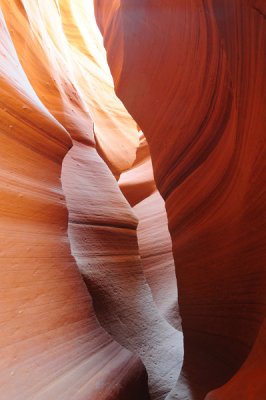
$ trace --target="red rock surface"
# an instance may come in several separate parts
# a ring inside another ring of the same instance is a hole
[[[100,326],[93,311],[92,302],[71,255],[67,232],[68,219],[60,179],[62,161],[71,146],[71,139],[67,132],[42,104],[30,84],[21,66],[5,24],[2,14],[0,14],[1,41],[0,46],[0,84],[1,145],[0,149],[1,177],[1,256],[0,260],[1,274],[0,316],[1,322],[0,347],[0,376],[1,398],[10,400],[41,399],[119,399],[123,400],[141,398],[147,399],[145,371],[139,360],[116,343]]]
[[[140,134],[140,143],[136,153],[136,159],[131,168],[123,173],[118,181],[120,189],[128,201],[132,206],[138,220],[137,232],[139,248],[143,270],[148,283],[151,289],[153,297],[159,310],[168,322],[180,330],[181,326],[180,316],[178,312],[177,295],[177,290],[173,256],[172,251],[172,244],[168,229],[168,224],[164,202],[157,190],[155,185],[153,171],[148,144],[142,132]]]
[[[177,290],[173,256],[172,251],[172,244],[168,229],[168,222],[164,202],[157,190],[155,185],[153,171],[148,144],[142,133],[140,134],[140,144],[137,150],[136,159],[131,168],[120,176],[119,183],[120,188],[126,198],[133,208],[138,220],[138,225],[137,232],[139,248],[144,274],[150,287],[157,306],[168,322],[169,322],[179,330],[181,329],[181,324],[177,301]]]
[[[240,383],[246,372],[232,378],[250,353],[257,350],[252,350],[266,313],[265,218],[265,56],[265,1],[215,1],[159,0],[155,2],[130,0],[114,1],[95,0],[97,22],[103,34],[109,63],[115,83],[116,92],[142,130],[149,144],[157,187],[165,200],[176,266],[180,310],[184,332],[185,356],[183,372],[175,392],[169,398],[202,398],[212,389],[224,384],[231,378],[226,387],[232,390],[232,398],[257,399],[266,397],[265,384],[265,363],[258,361],[259,375],[252,366],[244,367],[249,373],[249,379],[259,391],[250,394],[249,385],[244,384],[239,393]],[[219,397],[219,389],[213,396]],[[221,399],[225,391],[221,388]]]
[[[157,190],[154,180],[153,169],[150,156],[149,148],[146,140],[142,133],[140,133],[140,138],[139,145],[136,152],[136,158],[134,162],[131,167],[120,176],[119,181],[119,186],[122,192],[132,207],[148,197]]]
[[[264,0],[155,0],[13,0],[0,0],[0,213],[1,235],[0,266],[1,280],[0,303],[0,398],[4,400],[164,400],[264,400],[266,368],[265,329],[266,298],[265,239],[265,84],[266,8]],[[108,66],[101,36],[96,24],[93,3],[99,28],[102,32],[111,73]],[[184,363],[181,326],[184,333]]]
[[[224,400],[222,399],[235,400],[241,398],[249,400],[257,399],[261,399],[265,398],[266,388],[265,372],[266,368],[266,337],[265,322],[261,328],[255,343],[247,359],[239,370],[227,384],[220,388],[211,392],[206,398],[206,400]],[[251,379],[251,377],[256,377],[256,379]]]
[[[95,150],[85,145],[75,142],[73,147],[64,159],[62,179],[69,212],[69,234],[72,251],[89,290],[92,295],[95,310],[101,324],[120,344],[140,356],[148,372],[151,397],[157,399],[163,399],[172,388],[179,373],[182,360],[182,334],[174,329],[162,318],[154,304],[150,290],[145,280],[141,266],[137,242],[136,229],[137,221],[129,205],[119,190],[117,182]],[[99,182],[101,182],[104,191],[99,191]]]
[[[158,308],[164,316],[168,322],[181,331],[181,323],[178,311],[177,290],[174,261],[172,251],[172,244],[168,228],[168,223],[163,199],[157,191],[133,207],[139,221],[137,233],[140,253],[145,276],[152,291],[153,296]]]
[[[4,394],[11,399],[58,397],[64,399],[148,399],[146,374],[140,359],[128,352],[126,348],[139,355],[148,370],[150,391],[153,399],[162,399],[172,388],[178,376],[182,360],[182,335],[173,329],[158,312],[143,273],[139,255],[136,232],[137,220],[129,205],[121,193],[114,177],[95,149],[94,134],[97,138],[97,149],[103,157],[116,176],[134,161],[136,149],[136,140],[129,138],[134,125],[138,144],[139,137],[135,123],[112,92],[110,87],[102,89],[98,83],[103,76],[94,76],[89,53],[93,42],[83,49],[79,40],[81,32],[72,21],[79,11],[75,9],[76,4],[64,2],[59,13],[54,2],[39,4],[29,1],[9,3],[3,0],[1,5],[8,28],[2,25],[7,38],[3,38],[3,43],[12,47],[16,64],[21,74],[12,76],[12,59],[3,70],[3,81],[8,83],[8,89],[3,92],[3,99],[16,119],[15,136],[29,125],[35,124],[39,135],[45,134],[52,139],[46,146],[45,137],[39,140],[34,148],[35,137],[29,132],[28,144],[35,149],[28,150],[29,154],[16,154],[16,144],[12,147],[16,155],[15,170],[19,164],[27,163],[27,158],[32,152],[34,158],[25,171],[25,181],[32,172],[36,177],[29,191],[38,186],[37,194],[45,183],[48,192],[59,193],[54,207],[52,201],[43,202],[33,211],[34,200],[29,199],[28,212],[25,218],[25,240],[37,241],[39,252],[29,262],[36,275],[40,276],[39,266],[44,263],[43,270],[47,274],[46,268],[52,272],[48,274],[50,285],[40,288],[36,281],[27,289],[32,296],[48,298],[52,313],[48,312],[42,320],[43,328],[39,341],[33,349],[35,330],[28,331],[30,354],[23,343],[18,347],[25,362],[26,370],[22,373],[10,348],[13,342],[12,336],[2,364]],[[38,240],[32,235],[27,239],[28,221],[32,211],[40,218],[44,218],[47,211],[47,235],[51,237],[55,224],[59,233],[52,236],[53,250],[50,256],[51,239],[46,242],[37,221],[32,228],[38,231]],[[11,102],[19,93],[19,87],[11,91],[13,79],[24,85],[25,96],[31,93],[41,109],[47,113],[46,121],[42,120],[41,112],[30,104],[22,105],[22,111]],[[53,142],[60,141],[62,135],[67,143],[58,156],[56,173],[53,181],[49,180],[50,172],[49,158],[53,159]],[[67,215],[60,181],[61,165],[64,157],[61,177],[69,213],[69,236],[71,251],[76,261],[72,258],[66,233]],[[101,328],[95,317],[91,302],[77,268],[78,266],[92,295],[97,316],[105,330]],[[106,154],[101,150],[101,131],[104,127],[110,134],[104,147]],[[92,82],[84,89],[83,63],[90,60],[85,66]],[[49,331],[55,318],[60,332],[56,332],[54,346]],[[36,325],[37,307],[35,314],[25,317],[24,325]],[[43,147],[45,155],[40,165],[34,154],[38,149]],[[6,378],[8,361],[17,375]],[[114,111],[111,117],[104,107],[108,100]],[[28,286],[26,271],[21,270],[22,281]],[[12,285],[16,275],[9,274],[7,284]],[[10,246],[16,244],[16,236],[9,235]],[[17,325],[22,337],[25,333],[19,319]],[[56,366],[49,369],[51,375],[44,373],[51,361]],[[62,269],[61,275],[56,271],[59,263]],[[61,303],[57,299],[57,290],[61,293]],[[41,312],[46,310],[47,301],[44,301]],[[41,368],[33,370],[35,364],[42,364]],[[8,54],[6,49],[2,56],[4,61]],[[11,296],[5,301],[10,308]],[[123,129],[124,124],[129,130],[126,135]],[[12,163],[7,172],[13,174]],[[97,99],[96,89],[102,93]],[[68,324],[73,318],[76,325]],[[3,115],[3,128],[7,117]],[[51,347],[45,360],[47,347]],[[60,17],[66,26],[63,30]],[[91,113],[97,125],[92,122]],[[106,332],[110,332],[115,342]],[[19,206],[16,200],[13,207]],[[40,167],[43,174],[38,175]]]

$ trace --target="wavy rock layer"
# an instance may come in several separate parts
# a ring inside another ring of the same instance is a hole
[[[95,22],[92,0],[62,0],[58,1],[50,0],[37,2],[33,0],[13,1],[1,0],[0,4],[14,44],[23,68],[40,99],[49,109],[51,113],[65,123],[70,119],[69,124],[76,124],[75,139],[86,141],[91,134],[87,117],[88,113],[93,117],[94,129],[99,151],[116,176],[131,166],[135,159],[135,155],[139,142],[139,136],[136,124],[114,93],[113,83],[107,64],[101,36]]]
[[[137,1],[133,0],[113,1],[95,0],[97,22],[102,32],[117,93],[144,133],[149,144],[157,187],[165,200],[176,268],[180,309],[184,334],[185,354],[183,373],[176,390],[169,398],[204,398],[208,391],[225,383],[234,376],[227,386],[213,393],[212,398],[219,398],[231,388],[230,398],[239,399],[240,382],[247,375],[257,391],[252,393],[245,381],[241,389],[242,399],[266,397],[265,380],[260,373],[255,372],[259,366],[265,375],[265,363],[258,361],[257,367],[252,365],[259,347],[263,358],[265,353],[263,341],[257,335],[266,315],[265,224],[265,81],[265,29],[265,2],[252,0],[218,1],[180,0]],[[250,359],[240,368],[250,352]],[[117,42],[122,42],[124,46],[116,46]],[[257,337],[259,342],[253,347]]]
[[[3,94],[2,98],[17,123],[9,126],[17,141],[19,134],[30,150],[16,154],[16,145],[3,150],[8,154],[14,152],[16,159],[5,173],[11,173],[25,163],[25,182],[34,174],[35,179],[29,190],[33,193],[37,190],[36,201],[43,197],[43,185],[48,192],[57,193],[56,199],[42,200],[40,206],[35,207],[32,197],[24,208],[28,209],[23,227],[26,241],[37,241],[38,252],[29,262],[39,278],[41,264],[50,285],[39,287],[35,280],[29,300],[34,311],[33,296],[44,298],[42,311],[46,313],[39,343],[34,351],[27,353],[23,344],[20,352],[25,359],[26,373],[18,369],[16,358],[11,364],[17,371],[16,377],[6,380],[6,372],[3,364],[5,395],[12,400],[28,398],[93,399],[148,399],[147,377],[140,359],[119,346],[117,342],[140,356],[148,370],[150,391],[153,399],[162,399],[171,391],[179,374],[182,360],[182,334],[171,327],[159,313],[145,279],[140,260],[136,234],[137,220],[131,208],[120,191],[115,179],[97,151],[101,154],[116,176],[133,164],[139,136],[136,125],[106,83],[103,89],[99,83],[102,79],[90,40],[83,44],[81,37],[94,37],[83,32],[84,24],[75,25],[75,18],[82,21],[81,13],[83,2],[43,2],[27,1],[10,3],[2,0],[1,5],[12,40],[3,24],[4,37],[3,44],[12,48],[16,65],[20,72],[18,78],[12,69],[12,59],[3,70]],[[28,237],[28,222],[32,214],[46,221],[48,240],[36,221],[31,228],[38,231],[38,240],[33,234]],[[14,101],[21,91],[33,96],[40,109],[27,104],[17,105]],[[90,300],[76,265],[80,270],[92,295],[97,316],[105,330],[100,327],[95,317]],[[66,234],[67,216],[60,181],[61,166],[63,158],[62,183],[69,213],[68,235],[70,246]],[[57,322],[56,342],[53,346],[49,331],[54,318]],[[27,317],[23,325],[38,326],[37,315]],[[114,109],[112,116],[105,117],[108,100]],[[29,346],[35,341],[35,331],[28,330]],[[41,138],[37,140],[28,127],[33,124]],[[57,168],[50,180],[53,169],[48,160],[56,158]],[[22,269],[21,276],[25,286],[29,285],[26,272]],[[20,320],[16,323],[22,337],[25,333]],[[36,158],[35,153],[44,152],[44,160]],[[16,237],[10,235],[10,245],[16,245]],[[50,299],[49,305],[51,313],[46,311],[46,297]],[[9,346],[5,357],[14,357]],[[105,139],[101,141],[101,130],[106,129]],[[19,185],[18,178],[14,175],[17,194]],[[3,63],[8,54],[8,47],[3,54]],[[12,92],[10,87],[18,82],[18,86]],[[12,205],[19,208],[19,198]],[[32,372],[35,364],[42,367]],[[128,126],[128,133],[124,134],[124,125]],[[54,225],[58,234],[52,236]],[[45,121],[40,111],[47,113]],[[13,275],[7,283],[13,285]],[[85,75],[89,82],[84,86]],[[61,276],[56,269],[60,265]],[[3,128],[7,118],[4,114]],[[62,295],[58,301],[58,290]],[[118,342],[113,341],[107,332]],[[48,367],[51,362],[55,367]]]
[[[166,214],[164,202],[156,188],[154,179],[149,147],[144,135],[140,133],[140,143],[136,155],[136,159],[131,168],[120,176],[118,183],[122,192],[130,204],[132,205],[138,219],[138,226],[137,230],[139,249],[143,270],[148,283],[157,306],[168,322],[179,330],[181,329],[181,323],[178,311],[177,298],[177,292],[175,270],[172,249],[172,243],[168,229],[168,222]]]
[[[264,0],[179,0],[94,0],[98,25],[102,32],[116,91],[123,103],[116,97],[101,38],[93,14],[93,0],[0,0],[0,128],[1,294],[0,375],[1,397],[12,400],[137,400],[189,399],[203,400],[261,400],[266,398],[265,376],[266,372],[265,327],[266,302],[265,237],[265,83],[266,9]],[[178,380],[182,359],[182,334],[165,320],[180,329],[174,269],[175,262],[185,347],[185,355],[182,372]],[[172,244],[167,230],[167,218]]]
[[[154,180],[153,169],[150,156],[149,147],[145,138],[140,131],[140,136],[139,145],[136,152],[136,158],[134,162],[131,167],[120,176],[119,182],[119,186],[122,192],[132,207],[151,195],[151,194],[157,190]]]
[[[89,290],[92,294],[94,306],[98,317],[103,327],[121,344],[140,356],[148,372],[150,391],[153,399],[163,399],[172,388],[179,373],[182,360],[182,334],[176,331],[162,318],[154,304],[150,290],[145,280],[141,266],[137,242],[136,227],[137,221],[128,204],[118,188],[117,182],[95,150],[83,144],[75,143],[64,161],[62,178],[69,211],[69,235],[71,242],[72,251]],[[100,182],[105,191],[98,191]]]
[[[152,291],[153,296],[158,308],[164,316],[168,322],[181,331],[181,323],[178,312],[177,293],[177,289],[171,239],[167,227],[168,223],[165,209],[164,202],[157,190],[156,192],[151,195],[136,205],[134,209],[139,221],[138,228],[138,237],[139,249],[146,279]]]
[[[154,180],[153,171],[148,144],[142,133],[140,134],[140,144],[137,150],[135,162],[130,169],[122,174],[118,182],[121,190],[128,201],[132,205],[138,219],[138,225],[137,232],[139,248],[144,274],[150,287],[157,306],[168,322],[169,322],[179,330],[181,329],[181,323],[178,311],[177,296],[177,290],[173,256],[172,251],[172,244],[168,229],[168,222],[166,214],[164,202],[156,188]]]
[[[1,398],[13,400],[70,399],[119,399],[123,400],[140,398],[147,399],[146,373],[139,360],[116,343],[100,326],[95,316],[90,298],[71,254],[67,233],[67,214],[60,179],[62,161],[72,144],[70,137],[66,131],[43,105],[33,90],[21,66],[5,24],[2,14],[0,14],[1,43],[0,48],[0,88],[1,145],[0,149],[1,177],[1,255],[0,259],[1,277],[0,317],[1,321],[0,350],[0,376]]]

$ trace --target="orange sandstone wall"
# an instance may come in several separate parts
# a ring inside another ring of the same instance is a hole
[[[140,144],[137,150],[135,162],[129,170],[122,173],[118,182],[121,190],[124,195],[133,208],[138,220],[137,235],[142,265],[145,276],[150,287],[157,306],[168,322],[180,330],[181,326],[180,316],[178,312],[176,280],[174,262],[172,251],[172,244],[168,229],[168,222],[164,202],[156,188],[148,144],[142,133],[140,135]]]
[[[137,220],[131,208],[121,193],[114,177],[96,150],[96,146],[116,176],[133,163],[139,138],[136,125],[121,105],[115,107],[115,101],[112,116],[105,116],[107,100],[115,96],[113,92],[105,99],[106,88],[97,87],[102,78],[98,69],[94,70],[93,65],[97,63],[89,51],[93,43],[84,44],[81,39],[82,25],[76,26],[74,20],[80,11],[74,7],[82,2],[57,4],[53,1],[39,2],[28,0],[12,3],[1,0],[1,5],[11,37],[3,42],[5,46],[10,45],[17,52],[16,61],[32,93],[53,122],[47,128],[48,136],[52,134],[52,141],[58,141],[63,132],[66,138],[66,147],[58,159],[57,172],[57,191],[61,190],[60,174],[62,161],[64,156],[61,178],[69,214],[69,226],[68,233],[72,253],[91,293],[97,316],[101,323],[117,342],[141,357],[149,374],[150,393],[153,399],[162,399],[171,391],[179,374],[183,354],[182,345],[182,334],[171,327],[158,312],[143,273],[139,255],[136,232]],[[65,337],[59,334],[60,347],[52,360],[62,372],[51,382],[45,372],[43,381],[36,371],[36,382],[44,385],[40,395],[35,385],[28,394],[29,381],[18,391],[22,398],[45,398],[45,396],[76,399],[119,399],[128,400],[148,398],[146,374],[140,360],[114,342],[98,324],[93,312],[90,298],[85,290],[70,252],[66,231],[67,214],[64,208],[65,216],[58,223],[59,234],[64,235],[65,246],[58,249],[63,259],[68,255],[80,286],[73,286],[72,276],[64,275],[65,285],[62,289],[62,295],[71,310],[66,309],[67,318],[79,318],[79,313],[86,308],[80,318],[86,318],[84,346],[77,329],[72,332],[78,345],[65,343]],[[44,128],[40,113],[27,106],[23,106],[18,118],[26,127],[28,113],[41,132]],[[36,174],[36,187],[49,176],[49,164],[44,161],[41,166],[42,176],[37,175],[40,168],[37,162],[32,162],[30,172]],[[60,310],[67,305],[55,307],[53,296],[50,303],[60,328],[65,329],[65,314]],[[67,360],[72,357],[80,357],[81,366],[64,373],[62,357]],[[104,156],[99,134],[105,125],[105,137],[108,142],[104,147],[110,156]],[[46,327],[49,331],[50,317],[48,313],[44,323],[43,340],[44,346],[48,346]],[[37,147],[44,148],[47,160],[53,156],[43,139],[39,141]],[[49,216],[47,224],[53,226],[59,217],[55,209]],[[68,294],[67,284],[71,285],[74,295],[83,299],[81,305]],[[50,242],[40,245],[41,255],[49,254]],[[38,352],[32,362],[39,363],[42,358],[42,348],[37,347]],[[3,95],[3,101],[12,103],[17,94],[18,90],[8,97]],[[55,292],[60,286],[60,278],[51,280],[51,284]],[[37,212],[42,216],[49,210],[45,202]],[[11,400],[17,400],[10,387],[5,390]],[[51,252],[54,267],[53,274],[57,274],[56,256]],[[52,296],[49,289],[44,286],[41,292],[46,296]],[[137,141],[129,136],[133,125],[135,130]],[[32,264],[39,274],[38,265],[39,261],[37,256]],[[48,189],[56,191],[55,183],[47,182]],[[19,370],[14,384],[25,376]],[[123,123],[128,127],[129,140],[123,131]],[[63,207],[64,198],[61,192],[58,207]],[[60,238],[53,237],[53,245],[56,249]],[[33,365],[29,363],[28,376],[31,376]],[[87,87],[83,87],[85,76],[89,77]],[[29,141],[33,146],[34,138],[29,133]],[[22,154],[19,164],[23,164],[26,158]],[[48,256],[47,268],[51,268],[51,261]],[[33,325],[35,321],[29,318],[26,322]],[[20,353],[26,358],[23,345]],[[103,111],[98,109],[103,99]],[[24,335],[24,328],[19,326],[20,332]],[[17,107],[13,107],[12,112],[17,113]],[[97,123],[92,123],[91,114]],[[29,204],[29,219],[32,211]],[[60,128],[54,132],[54,125]],[[8,348],[7,357],[12,354]],[[44,362],[42,368],[48,368]],[[3,374],[7,373],[3,365]],[[17,244],[15,238],[11,243]],[[12,154],[11,146],[8,150]],[[12,75],[9,80],[12,84]]]
[[[250,352],[252,363],[258,351],[252,349],[266,314],[265,223],[265,72],[266,68],[265,55],[266,38],[265,15],[265,2],[257,0],[211,0],[204,2],[197,0],[159,0],[155,2],[148,0],[132,0],[114,1],[95,0],[96,17],[102,33],[117,93],[144,133],[149,144],[157,187],[165,200],[176,267],[180,309],[184,333],[185,355],[182,378],[178,384],[179,394],[172,394],[173,398],[203,398],[208,391],[225,383],[241,366]],[[252,392],[245,381],[245,371],[237,376],[238,383],[232,384],[231,398],[239,399],[238,388],[242,379],[241,397],[247,399],[265,398],[265,362],[258,361],[257,368],[243,366],[256,390]],[[265,344],[258,338],[261,356],[265,358]]]
[[[1,282],[0,311],[1,328],[0,341],[0,398],[13,400],[70,399],[82,400],[93,399],[118,399],[125,400],[139,398],[147,399],[145,371],[138,359],[117,344],[100,326],[93,311],[91,299],[82,280],[70,251],[67,230],[68,217],[60,180],[62,160],[72,145],[69,134],[43,105],[30,84],[22,68],[1,12],[0,17],[1,40],[0,45],[0,117],[1,121],[0,138],[0,170],[1,249],[0,260]]]
[[[139,222],[137,230],[139,248],[143,269],[148,283],[152,291],[153,297],[160,311],[165,317],[167,321],[179,330],[181,330],[181,322],[178,310],[176,277],[175,274],[175,266],[172,251],[172,244],[168,228],[168,224],[164,201],[157,190],[148,197],[139,203],[133,208],[138,218]]]
[[[93,18],[93,0],[13,0],[0,0],[0,152],[1,274],[0,395],[11,400],[39,399],[86,400],[148,400],[147,376],[140,358],[148,371],[151,400],[175,399],[220,400],[261,400],[266,397],[265,376],[266,370],[265,327],[266,299],[264,186],[265,178],[265,20],[266,10],[264,0],[179,0],[94,0],[98,25],[102,32],[116,91],[135,121],[115,95],[99,32]],[[155,306],[174,324],[179,320],[170,240],[167,232],[163,201],[156,190],[155,182],[165,202],[174,255],[185,348],[185,356],[182,373],[175,387],[182,363],[182,334],[168,324]],[[132,209],[121,193],[116,180],[121,175],[119,184]],[[144,132],[150,151],[140,129]],[[81,279],[81,271],[88,289]]]
[[[139,146],[136,152],[136,158],[133,164],[127,171],[123,172],[119,179],[119,186],[122,192],[132,207],[148,197],[157,190],[154,180],[153,169],[150,156],[149,147],[145,138],[140,131]]]
[[[97,143],[97,148],[115,175],[119,177],[120,173],[130,167],[134,162],[139,141],[139,136],[135,121],[131,117],[115,94],[111,75],[108,67],[100,33],[97,27],[93,13],[93,0],[66,0],[58,1],[50,0],[37,2],[33,0],[13,1],[1,0],[0,4],[3,11],[8,28],[23,68],[40,99],[50,111],[64,126],[68,125],[67,129],[72,126],[72,137],[75,129],[75,137],[86,142],[92,140],[91,129],[92,122],[88,123],[87,116],[89,112],[93,120],[93,128]]]
[[[65,158],[63,164],[62,181],[69,211],[69,234],[72,252],[89,290],[92,295],[94,307],[98,318],[101,324],[113,338],[126,348],[139,355],[147,370],[149,379],[149,386],[152,399],[163,399],[172,389],[179,374],[183,356],[182,341],[182,334],[169,325],[159,313],[154,303],[151,293],[144,276],[140,259],[136,231],[137,220],[131,208],[119,190],[116,180],[98,154],[96,150],[81,143],[74,142],[74,145]]]

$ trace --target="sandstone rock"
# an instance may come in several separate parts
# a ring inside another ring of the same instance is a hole
[[[252,348],[266,314],[265,223],[265,66],[265,6],[263,1],[189,1],[159,0],[155,2],[130,0],[114,1],[95,0],[97,22],[103,34],[109,63],[115,84],[116,92],[143,132],[149,144],[157,187],[165,201],[173,247],[178,285],[178,295],[184,335],[185,355],[183,375],[177,388],[175,398],[191,398],[202,399],[210,390],[226,383],[242,365]],[[254,387],[260,386],[262,374],[250,374]],[[248,387],[244,384],[241,398],[249,398]],[[116,47],[117,41],[123,42],[123,47]]]
[[[1,210],[1,285],[0,308],[1,329],[0,340],[0,376],[1,398],[10,400],[73,399],[119,399],[123,400],[141,398],[147,399],[145,370],[137,358],[117,344],[100,326],[93,311],[91,299],[82,280],[70,251],[67,230],[68,217],[60,180],[62,160],[72,144],[69,134],[44,106],[32,88],[21,66],[5,24],[2,14],[0,14],[1,41],[0,46],[0,86],[1,144],[0,148],[1,184],[0,206]]]

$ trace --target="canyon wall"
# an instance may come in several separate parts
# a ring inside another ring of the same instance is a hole
[[[115,177],[133,165],[140,136],[136,124],[116,97],[110,82],[101,68],[99,50],[93,26],[84,33],[84,17],[93,16],[82,1],[56,3],[52,0],[38,3],[30,0],[11,2],[2,0],[0,4],[4,15],[2,19],[3,31],[1,61],[3,65],[2,89],[2,102],[5,106],[2,120],[3,158],[1,168],[14,179],[12,193],[2,201],[4,212],[8,198],[13,199],[9,207],[14,214],[12,224],[4,219],[3,224],[8,233],[8,248],[18,245],[23,248],[17,256],[4,254],[16,268],[11,275],[9,266],[6,284],[9,291],[4,299],[7,312],[4,321],[9,346],[3,345],[3,359],[1,371],[3,394],[12,400],[57,397],[64,399],[113,399],[128,400],[149,398],[146,373],[142,360],[148,372],[151,399],[163,399],[171,390],[179,374],[183,356],[182,337],[159,313],[143,273],[136,235],[137,221],[136,216],[120,191]],[[16,172],[20,170],[27,187],[28,199],[24,205],[24,189],[20,192],[20,179]],[[11,312],[22,314],[25,301],[32,312],[28,312],[11,322]],[[19,101],[20,97],[33,97],[34,101]],[[17,233],[22,231],[24,235],[20,245]],[[26,146],[17,150],[16,140]],[[26,264],[23,251],[30,253]],[[21,274],[17,284],[16,275],[18,268]],[[15,122],[9,124],[9,115],[13,116]],[[82,276],[93,299],[88,294]],[[12,327],[18,332],[12,337]],[[14,355],[17,351],[21,354],[19,359]],[[3,163],[13,154],[8,164]],[[21,343],[14,347],[16,339]],[[45,314],[39,319],[38,312]],[[25,213],[21,222],[20,213]],[[69,214],[66,209],[64,195]]]
[[[12,400],[164,400],[261,400],[266,398],[266,363],[265,324],[266,305],[265,232],[265,131],[266,9],[264,0],[86,0],[0,0],[0,214],[1,234],[0,267],[1,279],[0,310],[0,398]]]
[[[121,190],[128,201],[132,205],[138,219],[137,235],[142,265],[145,276],[150,287],[157,306],[168,322],[181,331],[181,324],[180,315],[178,311],[177,290],[174,262],[172,251],[172,244],[168,229],[168,222],[164,202],[157,189],[154,180],[153,169],[150,156],[149,147],[143,133],[140,136],[140,144],[136,153],[136,158],[130,169],[122,173],[118,182]]]
[[[63,167],[62,181],[69,211],[69,234],[72,251],[87,286],[93,298],[94,309],[101,324],[113,338],[126,348],[139,355],[148,372],[150,393],[153,399],[163,399],[170,392],[180,371],[183,353],[182,344],[182,334],[169,325],[160,314],[154,303],[153,298],[144,276],[140,260],[136,231],[137,220],[125,199],[119,190],[116,180],[95,150],[76,142],[64,160]]]
[[[266,43],[265,2],[257,0],[210,1],[138,0],[109,1],[95,0],[96,19],[103,35],[109,63],[114,80],[116,92],[143,132],[149,144],[156,185],[165,201],[173,247],[177,278],[179,303],[184,335],[185,357],[182,373],[175,392],[169,398],[203,398],[211,390],[224,384],[233,377],[224,389],[218,390],[207,398],[224,398],[222,394],[230,392],[230,399],[260,399],[266,397],[265,376],[265,346],[262,333],[258,336],[266,314],[265,223],[265,74],[266,66],[265,49]],[[255,358],[260,352],[262,360]]]
[[[0,347],[0,398],[13,400],[38,399],[77,399],[81,400],[98,398],[111,399],[148,398],[146,373],[138,358],[117,344],[101,327],[94,313],[91,299],[71,254],[67,234],[68,216],[60,180],[62,161],[72,145],[71,138],[65,129],[50,113],[37,96],[19,62],[2,14],[0,14],[1,41],[0,46],[0,104],[1,126],[0,134],[1,192],[0,200],[1,218],[1,281],[0,312],[1,324]]]

